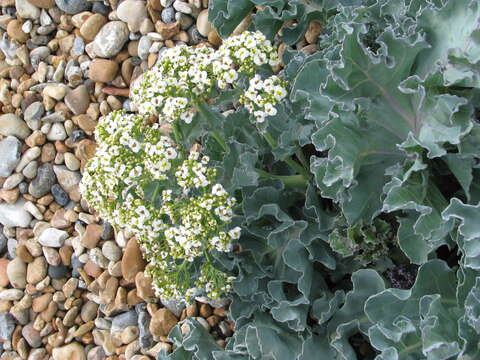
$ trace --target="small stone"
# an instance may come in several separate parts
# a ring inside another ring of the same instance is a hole
[[[114,241],[107,241],[103,244],[102,248],[102,252],[106,258],[110,260],[111,261],[119,261],[122,255],[122,250],[118,247]],[[102,233],[103,231],[103,226],[102,228]]]
[[[38,168],[36,178],[29,184],[29,193],[36,198],[40,198],[47,194],[54,183],[56,179],[55,174],[53,170],[53,166],[49,163],[45,163]]]
[[[23,207],[26,202],[24,199],[20,198],[15,204],[0,203],[0,223],[5,226],[12,227],[20,227],[24,228],[28,227],[32,219],[31,214],[24,210]]]
[[[40,8],[49,9],[54,7],[55,5],[55,0],[26,0],[31,4]]]
[[[29,323],[22,328],[22,335],[23,337],[31,347],[35,348],[39,347],[42,343],[40,333],[33,327],[33,323]]]
[[[156,337],[164,336],[168,336],[169,333],[174,326],[178,323],[177,319],[171,311],[165,308],[163,308],[156,311],[153,315],[151,320],[149,329],[152,334]]]
[[[67,193],[62,189],[60,185],[56,184],[54,184],[51,188],[51,192],[54,197],[55,201],[61,206],[65,206],[70,200],[70,199]]]
[[[44,246],[53,247],[57,248],[62,247],[66,239],[69,237],[68,232],[61,230],[60,230],[53,228],[48,228],[44,230],[38,238],[38,242],[42,245]]]
[[[6,270],[8,279],[10,283],[14,288],[19,289],[25,289],[27,281],[26,279],[27,275],[27,267],[26,263],[22,261],[19,256],[11,261],[8,265]]]
[[[48,85],[43,89],[43,93],[44,97],[45,95],[50,97],[58,101],[62,100],[65,96],[67,92],[68,87],[66,85],[62,84],[58,84],[54,85]]]
[[[29,263],[33,262],[34,258],[33,257],[29,251],[27,246],[25,245],[21,245],[17,247],[16,252],[17,257],[18,257],[24,262]]]
[[[40,9],[35,6],[27,1],[28,0],[15,0],[15,7],[17,11],[18,16],[25,19],[36,19],[40,17]]]
[[[128,326],[122,331],[121,335],[121,339],[124,345],[125,344],[129,344],[133,341],[137,339],[139,335],[139,330],[137,326]]]
[[[52,142],[57,141],[62,141],[66,139],[67,135],[63,124],[61,123],[53,123],[47,135],[47,139]]]
[[[93,14],[84,22],[80,28],[80,34],[88,41],[93,41],[95,37],[103,26],[107,23],[107,19],[103,15],[99,14]]]
[[[132,32],[138,32],[140,28],[142,21],[148,17],[147,8],[146,10],[145,2],[140,0],[125,0],[118,6],[117,11],[117,15],[119,19],[127,23],[129,27]]]
[[[56,5],[63,11],[68,14],[75,14],[80,13],[80,12],[89,10],[91,6],[91,4],[85,0],[55,0]]]
[[[170,353],[172,349],[172,345],[167,343],[162,342],[158,342],[157,344],[150,349],[148,351],[146,354],[155,358],[157,358],[157,357],[161,350],[168,354],[169,353]]]
[[[161,299],[161,302],[164,307],[168,309],[179,319],[181,315],[184,308],[185,308],[185,304],[181,301],[177,299]]]
[[[63,189],[69,194],[74,191],[78,190],[78,185],[81,179],[81,175],[77,172],[70,171],[64,166],[55,165],[53,168],[56,175],[59,183]]]
[[[50,265],[48,268],[48,276],[53,279],[62,279],[67,276],[68,272],[69,272],[67,267],[63,265],[56,266]]]
[[[95,54],[100,57],[107,58],[111,57],[117,54],[122,48],[127,40],[128,40],[129,32],[127,25],[121,21],[111,21],[103,26],[100,31],[96,36],[92,48]]]
[[[24,291],[19,289],[8,289],[6,290],[1,290],[0,293],[0,301],[13,301],[20,300],[24,295]]]
[[[85,44],[83,39],[79,37],[76,37],[74,40],[73,45],[71,50],[71,54],[74,56],[78,56],[83,54],[85,50]],[[80,75],[80,80],[81,78],[81,73]]]
[[[68,107],[75,115],[84,114],[86,111],[90,103],[90,98],[87,89],[85,85],[81,85],[76,88],[68,93],[65,98],[65,103]]]
[[[12,172],[15,168],[20,160],[21,148],[21,144],[17,137],[9,136],[4,139],[0,141],[0,177],[6,177],[10,176]]]
[[[81,245],[88,249],[92,249],[95,248],[100,240],[103,229],[101,225],[95,224],[89,224],[87,227],[85,232],[81,238]]]
[[[53,360],[87,360],[86,355],[83,346],[76,342],[73,342],[69,344],[62,347],[57,347],[52,350],[52,354]],[[74,0],[79,1],[81,0]],[[58,4],[58,0],[57,1]]]
[[[40,120],[44,114],[45,110],[43,105],[41,102],[37,101],[29,105],[26,109],[24,113],[24,118],[29,127],[33,129],[33,127],[40,128]]]
[[[152,45],[152,40],[147,36],[142,36],[138,44],[138,55],[142,60],[146,60],[149,54],[149,51]]]
[[[96,318],[98,310],[98,306],[95,302],[91,301],[87,301],[82,307],[81,312],[81,317],[84,322],[92,321]]]
[[[208,20],[208,9],[204,9],[206,10],[202,10],[198,16],[197,21],[196,23],[198,32],[202,35],[202,36],[207,37],[212,28],[211,24]]]
[[[143,299],[146,300],[150,300],[156,297],[153,289],[152,286],[152,279],[148,277],[145,276],[143,272],[138,272],[135,278],[135,282],[137,290],[137,295]]]
[[[44,257],[40,256],[40,257],[35,258],[33,262],[29,263],[27,269],[27,281],[29,284],[33,284],[35,285],[45,278],[47,275],[47,264]]]
[[[25,33],[22,28],[22,22],[18,20],[14,20],[10,21],[7,26],[7,32],[10,37],[15,40],[22,43],[26,42],[29,38],[28,33]]]
[[[166,7],[168,8],[164,8],[161,13],[161,20],[166,24],[170,24],[174,22],[175,22],[175,11],[173,7]]]
[[[122,330],[128,326],[136,326],[138,321],[138,317],[136,311],[132,310],[121,314],[114,317],[112,321],[111,330],[112,333],[124,331]]]
[[[96,82],[109,82],[113,80],[118,72],[119,68],[118,64],[114,61],[103,59],[94,59],[91,64],[88,75],[90,79]]]
[[[133,236],[129,241],[126,246],[124,254],[122,258],[122,274],[124,279],[129,282],[133,282],[137,273],[144,270],[146,265],[142,255],[141,250],[136,239]]]
[[[7,259],[2,259],[4,258],[0,259],[0,287],[7,287],[9,284],[10,283],[7,272],[7,268],[10,261]]]
[[[167,24],[159,20],[155,23],[155,28],[157,32],[160,36],[161,40],[165,40],[173,38],[180,30],[180,24],[178,21],[170,24]]]
[[[75,156],[75,155],[69,152],[68,152],[64,154],[64,158],[65,164],[68,169],[72,171],[76,171],[79,170],[80,166],[80,162]]]
[[[62,288],[62,290],[66,298],[67,298],[71,297],[78,286],[79,280],[75,278],[70,278],[64,285]]]
[[[9,313],[4,312],[0,312],[0,338],[2,342],[10,340],[14,331],[16,326],[14,317]]]
[[[89,256],[92,262],[94,263],[103,269],[107,269],[109,263],[108,259],[104,256],[99,248],[94,248],[89,251]]]
[[[52,300],[53,295],[49,293],[47,293],[33,299],[32,304],[32,309],[35,313],[39,313],[42,312],[47,309]]]
[[[0,135],[7,136],[14,136],[21,139],[24,139],[30,135],[31,131],[27,125],[25,121],[21,120],[17,115],[13,114],[5,114],[0,116]]]

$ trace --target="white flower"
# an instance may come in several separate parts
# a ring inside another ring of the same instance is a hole
[[[264,107],[265,111],[265,114],[269,116],[273,116],[277,114],[277,110],[272,104],[268,103],[266,103]]]
[[[232,239],[239,239],[241,234],[241,228],[237,226],[229,231],[228,234]]]
[[[265,119],[266,114],[262,111],[255,111],[254,114],[253,114],[257,122],[262,123],[266,120]]]

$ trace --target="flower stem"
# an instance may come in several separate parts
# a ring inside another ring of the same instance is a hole
[[[302,175],[290,175],[286,176],[278,175],[271,174],[263,170],[259,169],[255,169],[255,170],[262,178],[266,178],[266,179],[270,178],[277,179],[281,180],[284,184],[285,186],[290,187],[306,187],[308,184],[308,179],[307,179]]]
[[[196,107],[202,117],[206,120],[210,127],[211,132],[213,137],[226,153],[229,149],[225,141],[218,131],[216,130],[212,120],[210,117],[213,116],[217,116],[219,115],[209,109],[207,105],[203,103],[198,103]]]
[[[285,163],[291,167],[292,169],[301,174],[307,182],[310,177],[310,175],[308,171],[299,164],[292,159],[288,157],[282,159]],[[277,147],[277,143],[276,142],[268,131],[264,131],[266,132],[262,132],[262,134],[267,142],[273,150]]]

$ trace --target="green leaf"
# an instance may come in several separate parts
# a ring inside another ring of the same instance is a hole
[[[209,20],[217,30],[221,37],[226,37],[230,35],[237,26],[247,15],[254,7],[253,3],[249,0],[211,0],[209,4]]]

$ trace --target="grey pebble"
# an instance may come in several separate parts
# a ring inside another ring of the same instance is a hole
[[[68,14],[72,14],[71,15],[79,13],[83,11],[86,11],[90,9],[91,5],[91,3],[90,3],[85,0],[55,0],[56,5],[63,11]]]

